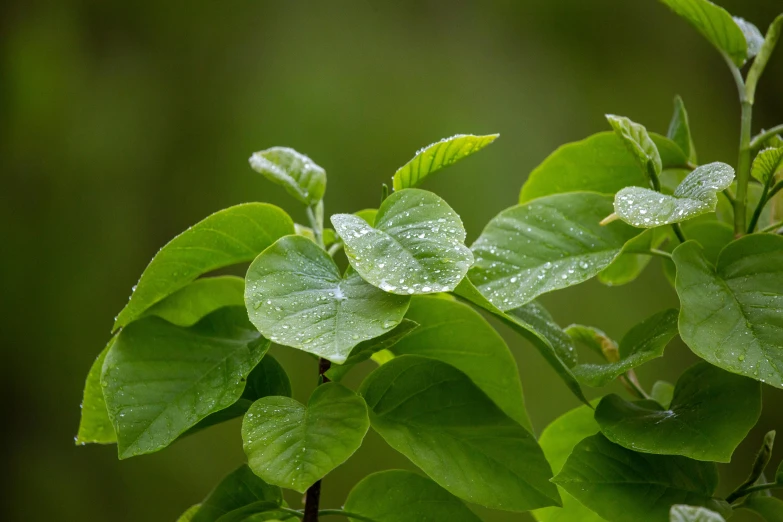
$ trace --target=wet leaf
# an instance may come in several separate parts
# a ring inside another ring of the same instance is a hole
[[[764,185],[769,183],[770,180],[778,175],[783,173],[783,147],[779,148],[768,148],[759,152],[753,162],[751,172],[752,176]]]
[[[678,94],[674,99],[674,111],[668,128],[667,137],[677,144],[691,163],[697,163],[697,156],[694,144],[692,139],[688,115],[683,100]]]
[[[284,187],[289,194],[306,205],[313,205],[323,198],[326,187],[326,172],[307,156],[287,147],[274,147],[269,149],[253,153],[249,160],[251,167],[270,181]]]
[[[678,504],[671,507],[670,512],[670,522],[725,522],[725,520],[720,514],[702,507],[689,506],[681,504]]]
[[[764,42],[764,37],[756,26],[750,22],[742,18],[734,16],[733,20],[741,30],[746,40],[747,46],[747,58],[749,59],[755,57],[761,49]]]
[[[253,473],[247,465],[243,464],[224,478],[204,500],[191,522],[215,522],[223,516],[255,502],[268,502],[277,507],[283,503],[282,492],[279,487],[269,485]]]
[[[657,176],[662,170],[662,162],[660,154],[655,144],[650,137],[645,127],[640,124],[636,123],[625,117],[613,115],[606,115],[607,120],[639,165],[643,172]]]

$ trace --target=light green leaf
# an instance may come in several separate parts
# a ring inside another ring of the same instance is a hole
[[[228,208],[211,215],[173,239],[158,252],[144,271],[128,303],[117,317],[114,326],[115,330],[139,318],[148,308],[187,285],[201,275],[216,269],[252,260],[261,252],[282,236],[294,233],[293,222],[287,214],[276,206],[260,203],[248,203]]]
[[[664,228],[648,229],[626,242],[619,256],[607,267],[598,274],[598,279],[601,283],[611,286],[617,286],[629,283],[636,279],[651,261],[651,255],[643,253],[656,248],[669,239],[669,231]]]
[[[365,221],[371,226],[373,226],[379,209],[375,209],[369,208],[371,209],[364,209],[354,213],[355,215],[359,217]]]
[[[604,435],[613,442],[636,451],[667,455],[680,455],[694,459],[706,461],[729,462],[734,451],[758,420],[761,410],[761,391],[759,383],[750,379],[727,372],[703,362],[688,369],[678,380],[669,409],[663,410],[655,401],[628,402],[614,394],[605,397],[597,407],[595,417]]]
[[[406,316],[421,326],[389,348],[396,355],[412,354],[424,356],[442,361],[453,366],[464,373],[502,410],[515,421],[532,431],[525,407],[522,388],[515,360],[502,338],[481,315],[465,304],[432,296],[415,296]]]
[[[245,283],[243,278],[232,276],[220,276],[197,279],[149,308],[143,313],[142,317],[154,315],[160,317],[173,324],[180,326],[191,326],[213,311],[226,306],[243,306]]]
[[[254,473],[269,483],[302,492],[349,458],[360,446],[369,426],[367,407],[364,400],[346,387],[336,383],[326,383],[316,388],[306,406],[289,397],[265,397],[255,402],[245,416],[242,427],[242,437],[249,464]]]
[[[500,134],[495,134],[480,136],[459,134],[449,138],[445,138],[418,151],[413,159],[396,171],[393,177],[393,187],[395,191],[416,187],[429,175],[443,168],[451,165],[491,144]]]
[[[115,443],[117,439],[114,428],[108,415],[101,382],[101,373],[106,355],[116,339],[115,335],[100,353],[90,368],[86,379],[81,407],[81,417],[77,435],[74,442],[78,445],[84,445],[89,443],[108,444]]]
[[[651,398],[656,401],[659,405],[665,409],[669,409],[670,406],[673,399],[674,391],[674,385],[665,381],[659,380],[654,383],[650,393]]]
[[[296,234],[307,238],[313,241],[316,241],[313,228],[296,223],[294,225]],[[339,239],[335,231],[330,228],[324,228],[323,231],[322,237],[325,247],[328,247],[338,241]]]
[[[695,164],[697,161],[697,156],[690,129],[688,114],[681,96],[677,95],[674,99],[674,112],[671,118],[667,134],[668,138],[678,145],[690,162]]]
[[[595,327],[576,324],[572,324],[565,329],[565,333],[575,341],[582,344],[598,355],[604,358],[608,361],[618,361],[620,357],[618,344],[603,331]]]
[[[603,227],[599,224],[601,219],[612,212],[611,196],[585,192],[579,192],[548,196],[504,210],[490,221],[472,248],[476,262],[469,272],[470,278],[482,293],[502,311],[517,308],[544,293],[574,285],[592,278],[609,265],[620,253],[625,243],[639,232],[621,222],[615,222]]]
[[[576,376],[583,384],[594,387],[605,386],[624,373],[654,359],[662,356],[666,346],[677,333],[677,323],[678,311],[674,308],[657,313],[630,329],[619,344],[619,361],[603,364],[580,364],[574,367],[573,371]]]
[[[742,503],[741,507],[751,511],[760,516],[765,522],[783,522],[783,501],[777,498],[768,496],[759,496],[751,495]]]
[[[514,511],[526,511],[534,508],[560,504],[560,498],[554,485],[549,482],[551,471],[540,448],[531,434],[505,414],[462,372],[444,362],[412,355],[404,355],[395,358],[375,370],[362,384],[361,391],[369,407],[372,426],[391,446],[405,455],[444,488],[462,499],[492,508]]]
[[[721,513],[728,512],[728,505],[712,497],[718,484],[718,472],[715,464],[697,461],[678,456],[663,456],[633,452],[611,442],[600,433],[586,438],[577,444],[560,472],[553,480],[583,504],[609,522],[664,522],[669,520],[670,505],[683,503],[705,507]]]
[[[746,40],[747,46],[747,59],[755,57],[761,49],[764,43],[764,37],[756,26],[743,18],[734,16],[733,19],[736,24],[741,30]]]
[[[734,169],[723,163],[716,162],[698,167],[685,178],[672,195],[663,194],[652,190],[638,187],[628,187],[619,191],[615,196],[614,211],[623,221],[640,228],[651,228],[687,220],[700,215],[714,211],[718,202],[717,193],[728,188],[734,178]]]
[[[783,147],[779,148],[769,148],[762,151],[755,157],[750,174],[764,185],[768,184],[770,180],[783,172]]]
[[[643,125],[633,122],[629,118],[610,114],[606,116],[607,120],[639,165],[643,172],[647,173],[650,177],[659,175],[662,170],[662,162],[660,154],[655,144],[648,134],[646,129]]]
[[[193,518],[199,510],[200,506],[199,504],[196,504],[187,509],[177,520],[177,522],[192,522]]]
[[[468,248],[464,245],[465,231],[459,217],[444,200],[433,193],[417,189],[406,189],[394,193],[383,202],[376,216],[374,226],[370,226],[363,218],[349,214],[338,214],[331,217],[333,225],[345,244],[345,252],[352,266],[367,282],[387,292],[401,295],[445,292],[453,290],[464,277],[473,261],[473,256]]]
[[[237,307],[219,309],[189,328],[178,327],[157,317],[144,318],[125,327],[107,353],[103,366],[101,380],[109,416],[117,434],[119,458],[126,458],[160,450],[207,416],[230,406],[240,398],[245,387],[245,379],[266,353],[270,343],[261,337],[248,321],[244,309]]]
[[[783,306],[783,237],[770,234],[753,234],[730,243],[721,253],[715,268],[706,260],[700,246],[691,240],[674,249],[673,258],[677,268],[676,288],[681,304],[679,322],[680,336],[693,352],[707,361],[728,371],[753,378],[783,389],[783,315],[779,312]]]
[[[671,507],[670,512],[670,522],[725,522],[725,520],[720,514],[702,507],[689,506],[681,504],[678,504]]]
[[[323,198],[326,188],[326,172],[307,156],[287,147],[274,147],[269,149],[253,153],[249,160],[251,167],[270,181],[284,187],[288,193],[299,201],[307,205],[315,204]]]
[[[225,477],[205,499],[198,510],[197,514],[193,517],[192,522],[215,522],[223,516],[231,512],[257,502],[268,502],[278,508],[282,503],[282,492],[279,487],[269,485],[253,473],[247,465],[244,464]]]
[[[727,56],[737,67],[741,67],[748,57],[748,43],[742,30],[726,10],[706,0],[660,0],[665,4],[669,6],[674,12],[688,21],[714,46],[723,54]]]
[[[249,268],[246,278],[245,302],[250,319],[262,334],[276,343],[300,349],[339,364],[344,362],[353,348],[362,341],[380,336],[400,323],[408,306],[409,298],[385,293],[367,283],[352,270],[348,270],[344,277],[340,275],[338,267],[329,255],[310,240],[300,236],[287,236],[279,240],[255,259]]]
[[[355,486],[349,494],[345,506],[345,510],[370,519],[376,522],[407,522],[422,521],[481,522],[479,518],[456,497],[431,480],[409,471],[397,470],[389,470],[372,474],[366,477]]]

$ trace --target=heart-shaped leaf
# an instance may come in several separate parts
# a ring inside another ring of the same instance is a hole
[[[255,402],[245,416],[242,427],[242,438],[249,465],[253,472],[268,483],[302,492],[349,458],[360,446],[369,426],[367,407],[363,399],[349,389],[336,383],[326,383],[316,388],[306,406],[289,397],[265,397]]]
[[[417,189],[406,189],[394,193],[383,202],[376,216],[374,227],[358,216],[347,214],[339,214],[331,216],[331,221],[345,245],[345,251],[352,266],[364,280],[386,292],[403,295],[452,291],[464,277],[473,261],[473,256],[468,248],[464,246],[465,231],[459,217],[444,200],[433,193]]]
[[[681,337],[694,353],[711,363],[731,372],[747,376],[783,389],[783,317],[780,312],[783,301],[783,237],[770,234],[752,234],[732,242],[721,252],[715,268],[706,260],[703,251],[696,242],[689,241],[674,249],[673,258],[677,268],[676,288],[681,304],[679,327]]]
[[[268,502],[279,507],[282,503],[282,492],[279,487],[269,485],[253,473],[248,466],[243,464],[224,478],[208,496],[203,501],[193,517],[191,522],[215,522],[225,515],[255,502]]]
[[[751,175],[765,185],[769,184],[770,180],[783,172],[783,147],[779,148],[769,148],[762,151],[756,156],[752,165]]]
[[[160,450],[210,414],[229,407],[239,399],[243,392],[248,374],[261,360],[270,345],[248,321],[245,310],[239,306],[217,310],[189,328],[182,328],[154,316],[141,319],[124,328],[106,354],[101,377],[108,413],[116,432],[120,459]]]
[[[662,162],[660,154],[655,144],[650,137],[645,127],[640,124],[636,123],[625,117],[613,115],[605,115],[608,121],[616,133],[621,139],[641,168],[649,177],[656,176],[662,172]]]
[[[678,94],[674,99],[674,112],[671,119],[667,133],[667,137],[677,144],[691,163],[696,163],[697,157],[691,134],[688,115],[683,100]]]
[[[584,192],[552,195],[504,210],[490,221],[472,248],[476,261],[470,272],[470,278],[490,301],[502,311],[518,308],[541,294],[574,285],[592,278],[609,265],[620,253],[626,242],[639,232],[619,221],[602,227],[598,222],[611,212],[612,205],[610,196]]]
[[[685,177],[672,195],[663,194],[649,189],[638,187],[628,187],[621,190],[615,195],[614,211],[620,219],[636,227],[643,228],[651,228],[687,220],[700,215],[714,211],[718,202],[717,193],[729,187],[734,177],[734,169],[723,163],[715,162],[697,168]]]
[[[393,186],[395,191],[403,189],[417,187],[429,175],[441,169],[451,165],[491,144],[500,135],[496,134],[481,136],[459,134],[451,137],[445,138],[418,151],[414,158],[397,170],[393,177]]]
[[[299,236],[287,236],[279,240],[255,259],[247,271],[245,301],[250,319],[262,334],[276,343],[304,350],[339,364],[344,362],[353,348],[361,342],[382,335],[400,323],[408,306],[409,298],[386,293],[365,282],[357,273],[350,269],[342,277],[337,266],[325,251],[306,238]]]
[[[712,497],[718,484],[718,472],[715,464],[688,459],[684,457],[655,455],[633,452],[611,442],[600,433],[586,438],[577,444],[560,472],[553,480],[584,505],[609,522],[664,522],[669,520],[669,510],[672,505],[685,502],[691,505],[705,507],[723,514],[730,511],[727,504]]]
[[[287,214],[276,206],[262,203],[247,203],[222,210],[208,217],[173,239],[158,252],[144,271],[128,303],[115,320],[114,329],[124,326],[139,318],[148,308],[187,285],[199,276],[216,269],[252,260],[261,252],[282,236],[294,233],[293,222]]]
[[[745,437],[758,420],[761,410],[761,391],[759,383],[751,379],[733,374],[703,362],[692,367],[683,374],[677,382],[669,409],[664,410],[654,401],[629,402],[613,394],[605,397],[597,407],[595,417],[604,435],[613,442],[636,451],[667,455],[682,455],[693,459],[706,461],[729,462],[736,447]]]
[[[549,481],[551,471],[540,448],[531,434],[499,409],[466,375],[448,364],[433,359],[403,354],[377,368],[362,384],[361,391],[369,407],[372,426],[391,446],[406,456],[436,482],[456,496],[484,506],[511,511],[526,511],[534,508],[560,504],[557,490]]]
[[[725,520],[720,514],[702,507],[691,506],[680,504],[678,504],[671,507],[670,512],[670,517],[669,522],[725,522]]]
[[[253,153],[249,160],[251,167],[269,180],[284,187],[289,194],[306,205],[313,205],[323,198],[326,187],[326,174],[323,168],[317,165],[307,156],[287,147],[274,147],[269,149]]]
[[[447,520],[451,522],[481,522],[479,518],[456,497],[430,479],[409,471],[397,470],[390,470],[371,474],[358,483],[349,493],[345,506],[346,511],[359,515],[375,522],[405,522]]]

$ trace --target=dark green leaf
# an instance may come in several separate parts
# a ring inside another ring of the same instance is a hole
[[[763,496],[751,496],[744,501],[741,507],[750,510],[761,517],[767,522],[783,522],[783,501],[775,497]]]
[[[632,121],[626,117],[611,115],[605,115],[608,121],[616,133],[621,139],[628,150],[629,150],[643,172],[657,176],[662,170],[662,162],[660,154],[655,144],[650,137],[645,127]]]
[[[674,385],[665,381],[656,381],[652,387],[650,395],[652,399],[656,401],[659,405],[665,409],[669,409],[674,395]]]
[[[720,514],[702,507],[698,507],[681,504],[678,504],[671,507],[670,514],[670,522],[725,522],[725,520]]]
[[[101,382],[101,374],[105,358],[116,338],[115,335],[100,353],[90,368],[86,379],[81,407],[81,417],[77,435],[75,439],[76,444],[81,445],[90,443],[107,444],[115,443],[117,439],[114,428],[108,415]]]
[[[369,426],[366,406],[364,400],[349,389],[337,383],[326,383],[316,388],[306,406],[289,397],[265,397],[255,402],[245,416],[242,427],[242,437],[250,468],[268,483],[302,492],[349,458],[360,446]]]
[[[779,148],[769,148],[761,151],[754,160],[751,171],[752,176],[763,184],[768,184],[771,179],[783,172],[783,147]]]
[[[533,301],[519,308],[513,310],[508,313],[513,317],[516,318],[529,325],[549,342],[557,355],[568,367],[573,367],[577,362],[576,352],[572,339],[555,321],[546,309],[540,303]]]
[[[337,266],[329,255],[311,241],[301,236],[288,236],[282,238],[256,258],[247,271],[245,301],[250,319],[262,334],[279,344],[296,348],[318,355],[339,364],[345,361],[352,349],[362,341],[380,336],[399,324],[407,310],[409,298],[385,293],[367,283],[352,270],[347,271],[345,277],[341,276]]]
[[[244,306],[244,279],[233,276],[221,276],[197,279],[191,283],[150,307],[143,313],[142,317],[154,315],[160,317],[173,324],[180,326],[191,326],[213,311],[226,306]]]
[[[363,383],[361,389],[369,407],[372,426],[394,448],[401,452],[439,484],[458,497],[484,506],[511,511],[522,511],[558,504],[560,500],[555,487],[549,481],[551,471],[540,448],[531,434],[505,414],[462,372],[444,362],[412,355],[404,355],[393,359],[375,370]]]
[[[287,147],[274,147],[269,149],[253,153],[249,160],[251,167],[269,180],[284,187],[288,193],[301,202],[307,205],[314,205],[323,198],[326,187],[326,174],[323,168],[317,165],[307,156]]]
[[[691,163],[697,163],[697,156],[694,144],[692,139],[688,115],[683,100],[678,94],[674,99],[674,111],[668,128],[667,137],[677,144]]]
[[[776,433],[775,431],[770,431],[765,436],[761,447],[758,452],[748,477],[745,482],[736,488],[734,492],[742,491],[756,484],[760,481],[765,481],[762,477],[771,457]]]
[[[279,487],[269,485],[253,473],[248,466],[244,464],[225,477],[218,485],[206,498],[202,503],[196,514],[192,519],[192,522],[215,522],[223,516],[233,511],[259,501],[268,502],[278,508],[282,503],[282,492]]]

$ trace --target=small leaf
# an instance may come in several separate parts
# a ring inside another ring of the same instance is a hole
[[[349,458],[360,446],[369,426],[367,407],[362,399],[349,389],[336,383],[326,383],[316,388],[306,406],[289,397],[265,397],[255,402],[245,416],[242,427],[242,437],[249,464],[254,473],[269,483],[302,492]]]
[[[655,144],[649,136],[645,127],[628,119],[630,118],[613,115],[607,115],[606,117],[609,123],[631,153],[643,171],[650,176],[651,174],[656,176],[662,172],[662,162],[660,154]]]
[[[307,156],[287,147],[274,147],[269,149],[253,153],[249,160],[251,167],[270,181],[284,187],[288,193],[299,201],[307,205],[314,205],[323,198],[326,187],[326,174],[323,168],[317,165]]]
[[[739,492],[756,484],[764,481],[763,477],[765,469],[771,458],[776,432],[770,430],[765,436],[761,447],[758,452],[748,477],[742,484],[735,489],[735,492]]]
[[[372,474],[366,477],[351,490],[346,501],[345,510],[377,522],[405,522],[446,520],[450,522],[481,522],[479,518],[456,497],[431,480],[409,471],[397,470],[389,470]]]
[[[248,321],[244,309],[237,307],[219,309],[189,328],[178,327],[157,317],[144,318],[124,328],[106,355],[101,376],[108,413],[117,434],[119,457],[124,458],[154,452],[167,446],[183,433],[209,415],[230,406],[240,398],[245,386],[244,380],[265,354],[270,343],[261,337]]]
[[[655,382],[651,390],[650,396],[654,400],[662,407],[668,410],[673,399],[674,391],[674,385],[668,382],[660,380]]]
[[[667,455],[680,455],[702,461],[729,462],[734,451],[758,420],[761,410],[761,390],[758,382],[722,370],[706,363],[701,362],[687,370],[677,382],[670,408],[664,411],[653,401],[628,402],[613,394],[605,397],[597,407],[595,417],[604,435],[613,442],[636,451]]]
[[[741,30],[746,40],[747,46],[747,58],[749,59],[755,57],[761,49],[764,43],[764,37],[756,26],[750,22],[740,17],[733,17],[733,19],[736,24]]]
[[[700,215],[714,211],[718,202],[717,193],[728,188],[734,178],[734,170],[728,165],[717,162],[698,167],[686,177],[671,196],[648,189],[637,187],[628,187],[619,191],[615,196],[614,211],[623,221],[639,228],[651,228],[687,220]]]
[[[670,512],[670,522],[725,522],[725,520],[720,514],[708,509],[701,507],[690,506],[681,504],[678,504],[671,507]]]
[[[783,237],[770,234],[752,234],[732,242],[721,252],[715,268],[706,259],[697,242],[689,241],[677,247],[672,254],[677,268],[676,288],[681,304],[679,327],[682,339],[696,355],[723,369],[783,388],[783,317],[780,312],[783,295]]]
[[[215,522],[223,516],[233,511],[257,502],[268,502],[277,507],[282,504],[282,492],[279,487],[269,485],[253,473],[247,465],[244,464],[224,478],[202,503],[195,516],[192,518],[192,522]]]
[[[770,180],[783,172],[783,147],[779,148],[769,148],[762,151],[757,155],[752,165],[751,173],[753,177],[764,185],[769,184]]]
[[[367,283],[352,270],[341,276],[337,266],[329,255],[311,241],[301,236],[287,236],[279,240],[257,257],[249,267],[246,279],[245,302],[250,319],[262,334],[276,343],[318,355],[338,364],[343,363],[353,348],[362,341],[380,336],[400,323],[408,306],[409,298],[385,293]]]
[[[232,276],[221,276],[197,279],[191,283],[150,307],[141,316],[158,316],[173,324],[180,326],[191,326],[213,311],[226,306],[243,306],[245,282],[243,278]]]
[[[760,516],[765,522],[783,522],[783,501],[777,498],[768,496],[757,496],[751,495],[742,503],[741,507],[750,511]]]
[[[418,151],[413,159],[397,170],[393,177],[393,187],[395,191],[417,187],[429,175],[443,168],[451,165],[491,144],[500,134],[495,134],[480,136],[459,134],[449,138],[445,138]]]
[[[617,362],[620,358],[619,347],[617,343],[601,330],[594,327],[574,324],[567,327],[564,331],[568,335],[575,341],[584,345],[596,354],[611,362]]]
[[[330,218],[345,245],[345,250],[352,267],[369,283],[387,292],[402,295],[444,292],[453,290],[464,277],[473,260],[470,250],[464,245],[465,231],[458,215],[449,207],[445,201],[433,193],[417,189],[406,189],[394,193],[383,202],[376,216],[374,227],[361,218],[350,214],[337,214]]]
[[[712,498],[718,483],[718,473],[715,463],[701,462],[678,456],[663,456],[633,452],[611,442],[600,433],[586,438],[577,444],[560,472],[553,480],[584,505],[598,514],[609,522],[663,522],[669,520],[670,506],[683,502],[696,506],[701,506],[725,514],[729,509],[725,502]]]
[[[602,283],[612,287],[630,283],[638,277],[651,260],[650,250],[661,246],[670,236],[669,231],[664,228],[648,229],[626,242],[619,256],[607,267],[598,274],[598,280]]]
[[[683,100],[678,94],[674,99],[674,111],[668,128],[667,137],[677,144],[691,163],[697,163],[697,156],[694,144],[692,139],[688,115]]]
[[[117,317],[114,326],[115,330],[139,318],[151,306],[184,287],[204,273],[238,263],[251,261],[261,252],[282,236],[294,233],[293,223],[289,216],[276,206],[259,203],[246,203],[220,211],[208,217],[173,239],[157,253],[143,273],[128,303]]]
[[[405,455],[436,482],[453,494],[465,500],[496,509],[522,511],[558,504],[560,500],[554,485],[549,482],[551,471],[540,448],[531,434],[501,411],[466,375],[448,364],[419,356],[405,355],[395,358],[375,370],[362,384],[361,391],[369,407],[372,426],[391,446]]]
[[[377,209],[362,209],[354,214],[367,222],[370,226],[374,225],[375,221],[378,211]]]
[[[490,301],[503,311],[517,308],[544,293],[578,284],[592,278],[609,265],[620,253],[626,242],[639,232],[619,221],[603,227],[598,222],[612,211],[611,196],[582,192],[549,196],[504,210],[489,222],[481,235],[471,247],[475,256],[475,263],[469,272],[470,278]]]
[[[116,335],[109,342],[96,359],[89,370],[84,389],[79,428],[75,441],[77,445],[84,445],[89,443],[108,444],[115,443],[117,439],[112,423],[108,416],[101,383],[101,373],[106,355],[116,339]]]

